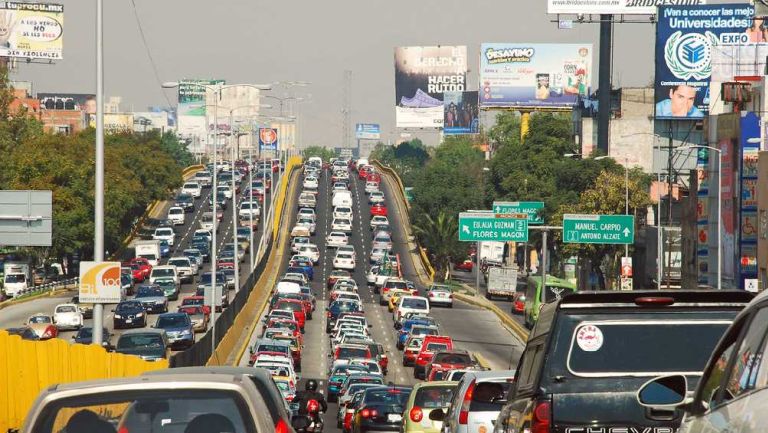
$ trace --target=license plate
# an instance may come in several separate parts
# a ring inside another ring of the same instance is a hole
[[[401,422],[402,420],[402,415],[398,414],[388,414],[388,418],[387,418],[389,422]]]
[[[126,319],[125,323],[126,322],[128,324],[132,323],[132,319]]]

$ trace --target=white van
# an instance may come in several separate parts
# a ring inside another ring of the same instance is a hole
[[[168,220],[172,221],[174,225],[184,225],[185,221],[185,214],[184,209],[180,207],[174,206],[169,209],[167,216]]]
[[[351,207],[353,204],[352,196],[350,191],[337,190],[333,195],[332,202],[332,207],[338,207],[340,206],[345,207]]]
[[[166,265],[164,266],[155,266],[152,270],[150,276],[150,284],[155,284],[155,281],[160,278],[173,278],[176,285],[179,286],[180,284],[180,274],[176,266],[170,265]]]

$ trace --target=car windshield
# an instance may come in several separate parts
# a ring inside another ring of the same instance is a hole
[[[190,265],[189,261],[188,260],[180,259],[172,259],[168,261],[168,264],[171,265],[179,267],[189,267]]]
[[[405,308],[420,309],[427,309],[427,301],[423,299],[413,298],[404,298],[401,303],[401,306]]]
[[[74,306],[60,306],[58,307],[57,308],[57,313],[72,313],[77,312],[77,308]]]
[[[154,268],[152,272],[153,277],[174,277],[176,272],[172,269],[166,268]]]
[[[173,230],[171,229],[158,229],[157,228],[156,233],[158,236],[169,236],[173,235]]]
[[[281,345],[264,343],[259,345],[256,352],[274,352],[289,353],[289,346]]]
[[[118,349],[154,348],[163,348],[163,338],[159,335],[154,333],[138,334],[122,335],[119,340],[117,346]]]
[[[75,433],[84,432],[167,432],[200,431],[200,426],[215,424],[218,430],[235,433],[256,433],[255,427],[250,419],[251,415],[245,412],[246,403],[240,395],[235,392],[210,389],[158,390],[148,390],[135,386],[130,390],[95,393],[88,391],[80,396],[62,400],[45,406],[38,425],[31,426],[31,430],[40,433],[52,433],[62,431]]]
[[[186,316],[180,315],[174,315],[172,316],[162,316],[158,318],[156,326],[158,328],[173,328],[184,327],[188,325],[188,321]]]
[[[439,353],[434,356],[433,363],[458,364],[469,364],[472,362],[471,358],[468,354],[454,353]]]
[[[30,317],[29,322],[31,324],[41,324],[52,323],[52,319],[48,316],[32,316],[34,317]]]
[[[136,295],[137,298],[146,297],[160,297],[164,296],[164,292],[161,288],[157,287],[149,287],[143,286],[138,288]]]
[[[414,397],[414,406],[418,406],[424,408],[444,408],[449,406],[455,390],[455,386],[423,386],[416,391],[416,395]]]

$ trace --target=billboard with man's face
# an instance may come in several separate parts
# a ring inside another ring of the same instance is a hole
[[[702,119],[708,110],[709,100],[709,83],[712,71],[712,62],[713,46],[765,41],[765,33],[760,24],[753,20],[754,8],[748,4],[721,4],[715,5],[681,6],[665,6],[659,7],[656,44],[655,115],[657,119]]]

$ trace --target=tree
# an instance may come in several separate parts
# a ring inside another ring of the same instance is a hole
[[[452,259],[465,256],[467,251],[466,244],[458,240],[458,216],[441,211],[434,217],[429,214],[422,214],[419,221],[413,225],[413,229],[421,244],[427,248],[428,253],[435,268],[435,276],[440,281],[444,281],[450,277]]]
[[[563,215],[567,213],[586,214],[625,214],[625,177],[624,170],[615,168],[602,171],[598,176],[593,186],[581,193],[577,202],[561,205],[554,218],[557,225],[562,223]],[[619,274],[620,258],[623,253],[623,246],[619,245],[589,244],[564,244],[563,253],[570,255],[578,255],[589,260],[592,269],[599,277],[600,287],[604,289],[611,286],[615,275]],[[628,183],[629,213],[636,216],[644,215],[647,207],[650,203],[648,188],[650,184],[650,177],[639,169],[632,169],[629,173]],[[557,233],[555,237],[561,240],[563,233]],[[605,274],[604,269],[608,274],[607,279]]]
[[[310,146],[305,148],[303,152],[304,158],[307,159],[311,157],[320,157],[324,162],[328,162],[331,159],[337,157],[335,150],[320,146]]]

